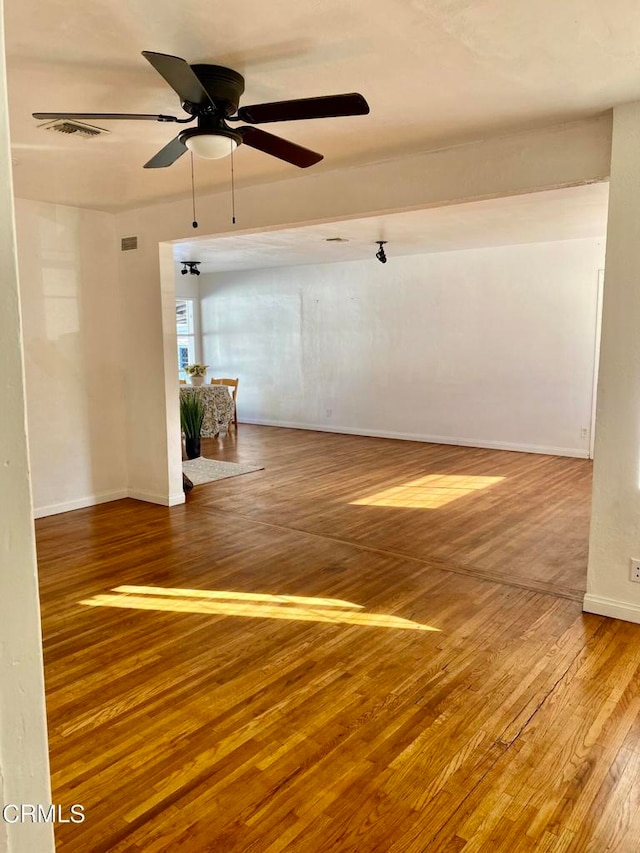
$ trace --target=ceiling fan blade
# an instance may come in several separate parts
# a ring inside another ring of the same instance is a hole
[[[306,168],[317,163],[323,159],[322,155],[277,136],[252,127],[242,127],[237,130],[241,135],[244,144],[297,166],[301,168]]]
[[[174,90],[179,96],[182,102],[187,102],[199,106],[209,106],[212,101],[198,78],[188,63],[183,59],[170,55],[143,50],[142,54]]]
[[[179,137],[176,137],[152,157],[144,166],[144,168],[163,168],[171,165],[188,150]]]
[[[33,118],[41,120],[67,119],[116,120],[143,120],[167,122],[176,122],[181,121],[177,117],[158,114],[123,114],[101,113],[41,113],[32,113]]]
[[[238,111],[238,118],[251,124],[258,124],[270,122],[299,120],[357,115],[364,115],[370,112],[369,105],[363,96],[357,93],[291,100],[240,107]]]

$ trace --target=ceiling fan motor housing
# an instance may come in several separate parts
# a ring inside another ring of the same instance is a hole
[[[206,64],[193,64],[191,68],[199,80],[216,107],[216,112],[225,116],[231,116],[236,112],[245,87],[244,77],[234,70],[221,66]],[[186,111],[195,114],[201,113],[202,107],[188,104],[182,104]]]

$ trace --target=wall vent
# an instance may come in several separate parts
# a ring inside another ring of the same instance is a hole
[[[138,240],[137,236],[130,236],[121,238],[121,251],[137,250],[138,246]]]
[[[44,129],[68,135],[75,135],[81,138],[87,139],[92,138],[110,133],[110,131],[70,119],[60,119],[39,126]]]

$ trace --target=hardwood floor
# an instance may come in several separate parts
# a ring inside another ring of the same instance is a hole
[[[266,465],[263,471],[195,488],[186,505],[170,509],[124,500],[37,521],[54,803],[86,805],[86,822],[56,827],[58,850],[82,853],[153,851],[432,853],[515,851],[634,851],[640,849],[640,684],[640,627],[581,613],[577,597],[584,585],[590,470],[586,461],[242,426],[236,438],[204,442],[205,455]]]
[[[585,460],[293,430],[244,426],[236,442],[210,438],[202,443],[204,456],[267,465],[269,474],[219,482],[215,490],[197,491],[192,495],[192,505],[220,509],[249,518],[418,559],[453,570],[540,590],[549,590],[580,601],[585,590],[592,462]],[[386,495],[391,489],[438,476],[445,478],[443,486],[433,479],[413,488],[412,503],[428,507],[412,506],[406,496]],[[354,503],[382,494],[381,505],[372,507]],[[447,490],[454,492],[451,502],[430,508],[446,497]]]

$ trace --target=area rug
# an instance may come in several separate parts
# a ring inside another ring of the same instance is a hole
[[[183,461],[183,471],[192,482],[194,486],[258,471],[264,469],[263,466],[253,466],[221,461],[213,460],[202,457],[196,459]]]

